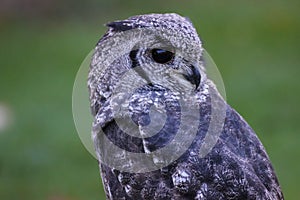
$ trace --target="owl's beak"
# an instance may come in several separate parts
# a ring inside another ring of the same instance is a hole
[[[195,85],[195,90],[197,90],[200,84],[201,79],[201,75],[198,69],[198,68],[193,65],[189,65],[188,67],[187,65],[186,72],[187,72],[184,76],[188,81]]]

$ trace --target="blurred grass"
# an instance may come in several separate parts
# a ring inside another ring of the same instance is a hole
[[[61,20],[57,18],[16,18],[12,20],[0,20],[0,103],[7,105],[13,112],[13,125],[0,134],[0,199],[77,199],[104,199],[97,162],[83,147],[75,130],[72,117],[71,102],[73,82],[77,71],[81,63],[103,33],[106,28],[101,25],[109,21],[125,18],[137,14],[155,12],[176,12],[190,17],[202,38],[205,47],[216,63],[223,77],[226,89],[228,102],[241,113],[257,133],[267,150],[277,173],[286,199],[297,199],[300,195],[298,184],[300,176],[299,146],[300,142],[299,110],[300,94],[299,68],[300,60],[300,14],[298,10],[300,2],[293,0],[286,1],[242,2],[235,0],[221,1],[217,0],[207,1],[136,1],[115,1],[90,1],[94,12],[71,13]],[[89,8],[87,0],[84,7]]]

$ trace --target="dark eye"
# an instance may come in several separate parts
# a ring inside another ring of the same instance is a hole
[[[174,53],[171,52],[163,49],[152,49],[151,52],[152,57],[154,61],[158,63],[163,64],[170,62],[174,57]]]

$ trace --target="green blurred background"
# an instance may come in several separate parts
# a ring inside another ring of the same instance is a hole
[[[0,0],[0,183],[0,199],[12,200],[17,199],[76,200],[83,199],[104,199],[97,162],[82,145],[74,126],[72,115],[72,89],[77,70],[85,57],[94,46],[105,30],[104,24],[109,21],[126,18],[132,15],[155,12],[174,12],[190,17],[202,38],[205,47],[216,63],[223,77],[226,89],[228,102],[239,111],[254,129],[264,144],[272,161],[280,181],[286,199],[299,199],[300,195],[299,185],[300,175],[300,111],[299,107],[300,97],[300,11],[300,0],[249,1],[231,0],[156,1],[122,0],[71,0]]]

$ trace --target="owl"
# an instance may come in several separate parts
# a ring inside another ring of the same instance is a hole
[[[161,200],[186,200],[190,199],[199,200],[280,200],[284,199],[276,175],[266,152],[255,133],[242,117],[232,108],[228,105],[207,73],[206,65],[202,43],[190,20],[177,14],[148,14],[131,17],[125,20],[108,23],[108,30],[97,44],[91,61],[88,79],[89,96],[92,115],[94,119],[92,127],[92,136],[107,199],[114,200]]]

